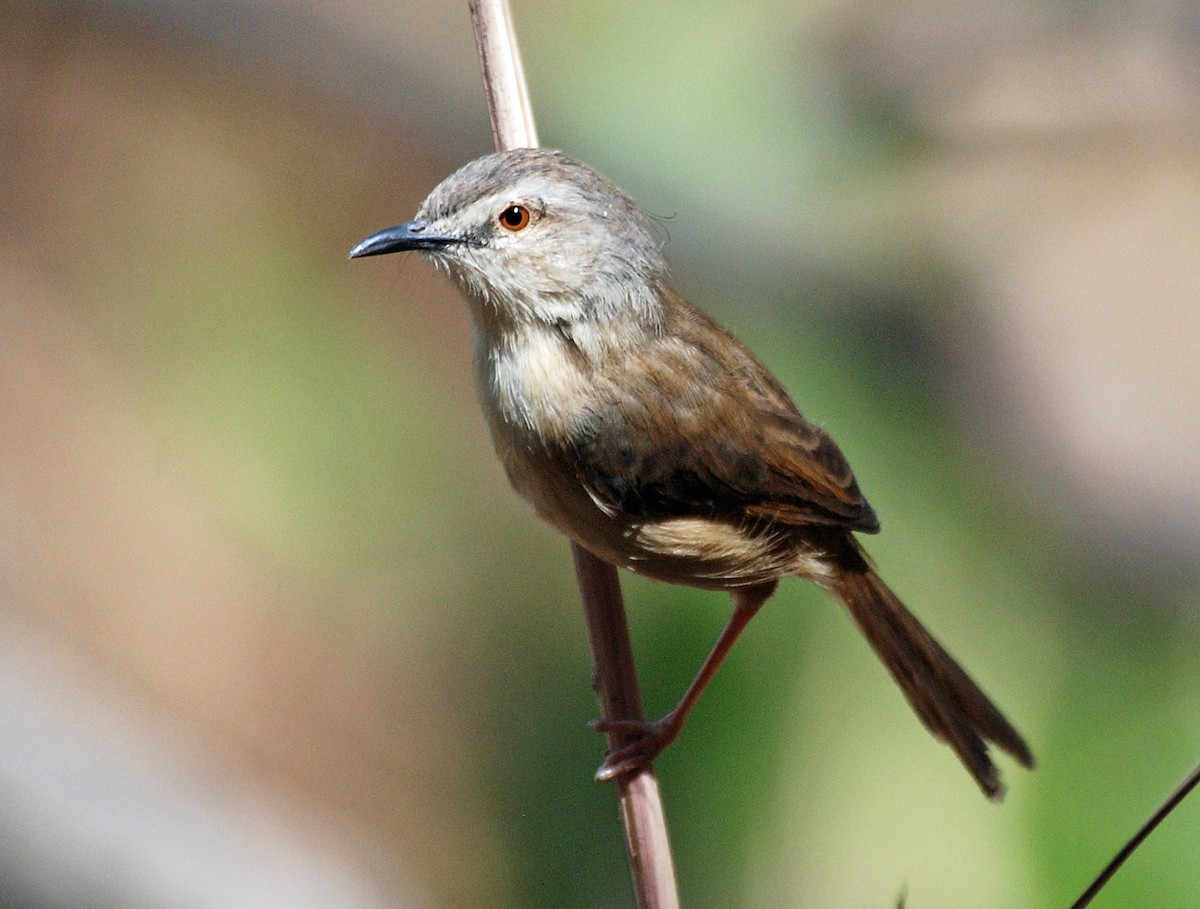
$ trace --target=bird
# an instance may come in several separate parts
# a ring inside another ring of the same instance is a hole
[[[999,800],[1005,789],[988,747],[994,745],[1028,768],[1035,763],[1029,746],[996,706],[881,579],[855,534],[876,534],[881,526],[841,450],[825,430],[802,415],[781,383],[740,341],[674,290],[653,221],[628,195],[596,171],[556,150],[525,148],[489,154],[467,163],[435,186],[411,220],[374,233],[352,248],[350,259],[415,250],[448,276],[466,298],[472,315],[474,381],[495,449],[512,486],[548,524],[605,562],[660,581],[729,593],[733,608],[727,625],[677,706],[656,722],[609,720],[593,723],[600,731],[628,733],[633,741],[609,752],[596,777],[605,781],[644,767],[677,738],[691,710],[738,637],[785,576],[812,581],[841,601],[924,725],[951,748],[987,797]]]

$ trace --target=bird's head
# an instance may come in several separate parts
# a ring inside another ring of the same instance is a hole
[[[430,194],[411,221],[381,230],[353,247],[351,258],[416,250],[447,271],[482,309],[506,320],[560,323],[641,315],[653,319],[666,278],[666,264],[648,217],[618,188],[595,171],[554,150],[520,149],[481,157],[447,177]]]

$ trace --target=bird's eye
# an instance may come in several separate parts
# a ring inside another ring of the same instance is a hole
[[[517,232],[527,227],[531,220],[529,211],[524,205],[514,204],[504,209],[500,214],[498,219],[501,226],[510,231]]]

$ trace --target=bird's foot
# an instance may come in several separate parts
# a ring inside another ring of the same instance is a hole
[[[656,721],[632,720],[613,720],[597,719],[590,722],[591,728],[599,732],[618,735],[627,741],[623,744],[609,751],[604,762],[595,773],[595,780],[602,782],[611,781],[620,776],[641,770],[650,764],[678,735],[683,723],[673,712]]]

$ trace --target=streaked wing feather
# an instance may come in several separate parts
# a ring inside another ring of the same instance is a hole
[[[656,519],[686,515],[701,515],[736,522],[767,519],[790,525],[828,525],[869,532],[879,529],[874,513],[861,493],[847,461],[829,435],[802,416],[778,381],[745,349],[708,318],[688,306],[673,333],[666,334],[642,355],[623,358],[619,380],[600,384],[599,391],[609,387],[608,398],[573,441],[570,457],[594,499],[633,516]]]

